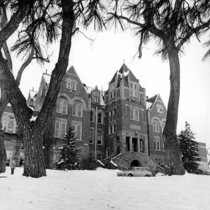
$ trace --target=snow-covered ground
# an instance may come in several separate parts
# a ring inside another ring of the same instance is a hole
[[[47,170],[48,176],[37,179],[22,177],[23,168],[15,168],[15,175],[10,175],[10,168],[7,168],[6,173],[0,175],[0,210],[65,210],[69,209],[74,210],[137,210],[210,210],[210,176],[185,174],[184,176],[175,176],[141,177],[116,177],[117,170],[110,170],[98,168],[96,171],[89,171],[85,170],[77,171],[68,171],[68,172],[52,170]]]

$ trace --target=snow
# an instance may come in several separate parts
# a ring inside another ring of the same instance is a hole
[[[0,175],[0,190],[1,194],[0,201],[0,210],[9,210],[13,209],[18,210],[64,210],[68,209],[79,210],[91,210],[95,209],[100,210],[136,210],[140,209],[147,210],[210,210],[210,201],[209,197],[210,193],[210,176],[187,174],[183,176],[173,176],[143,177],[117,177],[116,172],[119,170],[111,170],[99,168],[94,171],[83,170],[75,171],[69,171],[47,170],[48,176],[37,179],[28,177],[28,178],[21,176],[23,168],[15,168],[15,175],[10,175],[10,168],[7,166],[7,171]]]
[[[112,159],[110,162],[115,166],[117,167],[117,164],[114,163]]]

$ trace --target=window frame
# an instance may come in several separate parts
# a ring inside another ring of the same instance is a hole
[[[54,133],[54,137],[57,138],[64,139],[66,133],[67,125],[67,120],[63,119],[56,119],[55,122]],[[64,124],[64,128],[62,128],[63,126]],[[58,128],[57,126],[58,124]]]
[[[76,136],[76,140],[78,141],[82,141],[82,133],[83,129],[82,131],[83,128],[82,123],[77,121],[72,121],[72,126],[74,127],[74,131]],[[78,133],[78,126],[80,129],[79,128],[80,132],[79,130],[79,136]]]
[[[56,104],[56,113],[64,114],[67,115],[68,113],[68,100],[67,99],[62,97],[63,98],[58,98]]]
[[[83,117],[83,103],[80,101],[74,101],[73,105],[72,106],[72,116],[81,117]],[[79,106],[81,109],[79,113]],[[80,113],[82,114],[79,114]]]

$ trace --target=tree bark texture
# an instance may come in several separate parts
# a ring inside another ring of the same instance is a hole
[[[176,129],[177,129],[178,115],[178,111],[180,92],[180,67],[178,51],[174,49],[168,52],[170,68],[170,93],[167,112],[167,116],[165,128],[163,133],[165,145],[166,159],[168,166],[169,164],[171,174],[174,174],[183,175],[185,172],[181,158],[181,154],[179,144],[177,140]]]
[[[23,142],[25,154],[24,165],[24,170],[23,175],[32,177],[37,178],[44,176],[46,176],[45,164],[42,145],[42,136],[40,130],[36,128],[35,130],[27,130],[23,131]]]
[[[7,162],[6,152],[4,144],[4,130],[0,130],[0,173],[4,173],[6,170],[6,160]]]

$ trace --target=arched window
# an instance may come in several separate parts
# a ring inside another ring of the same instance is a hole
[[[160,131],[160,125],[158,120],[154,120],[153,123],[153,131],[159,133]]]
[[[68,113],[68,103],[67,99],[63,98],[59,98],[57,101],[56,106],[56,111],[57,113],[66,114]]]
[[[75,101],[72,108],[72,115],[75,116],[82,117],[83,115],[83,104],[81,102],[77,101]]]

